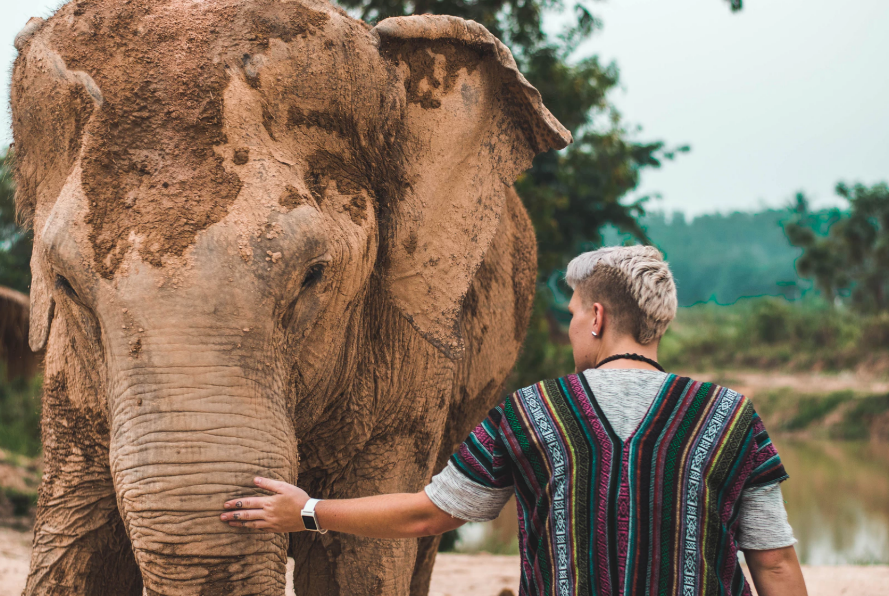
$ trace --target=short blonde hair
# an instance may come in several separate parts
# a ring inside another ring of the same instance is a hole
[[[677,308],[677,294],[672,274],[660,251],[653,246],[612,246],[584,253],[573,259],[568,265],[566,281],[573,290],[579,291],[582,302],[587,308],[595,302],[604,304],[615,328],[618,332],[631,334],[638,342],[644,345],[660,339],[675,316]]]

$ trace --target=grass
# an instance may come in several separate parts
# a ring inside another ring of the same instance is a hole
[[[768,423],[769,431],[800,434],[812,437],[848,441],[865,441],[873,439],[889,440],[889,394],[864,394],[851,391],[840,391],[824,393],[803,393],[784,388],[757,392],[753,399],[758,411]]]

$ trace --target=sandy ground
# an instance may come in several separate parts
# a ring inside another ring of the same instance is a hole
[[[511,556],[440,554],[433,574],[430,596],[499,596],[504,587],[518,593],[519,571],[518,557]],[[833,567],[803,567],[809,596],[889,596],[889,566],[837,566]]]
[[[710,381],[721,382],[746,395],[753,396],[757,390],[773,390],[777,388],[786,387],[801,393],[826,393],[845,390],[851,390],[864,393],[889,393],[889,381],[884,377],[871,374],[847,371],[835,374],[828,374],[808,372],[804,373],[787,373],[771,371],[742,371],[730,370],[722,372],[705,371],[707,372],[680,371],[681,373],[701,381]]]
[[[508,596],[502,593],[504,589],[512,590],[515,595],[518,591],[519,571],[518,556],[439,554],[433,575],[430,596]],[[837,566],[833,567],[804,567],[809,596],[889,596],[889,566]],[[25,584],[28,568],[31,534],[0,527],[0,596],[19,596]],[[293,596],[292,589],[288,589],[287,596]]]

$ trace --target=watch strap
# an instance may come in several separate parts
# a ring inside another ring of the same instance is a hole
[[[322,499],[310,498],[306,503],[301,511],[301,515],[305,528],[310,531],[315,531],[322,534],[326,533],[328,530],[320,528],[315,510],[316,506]]]

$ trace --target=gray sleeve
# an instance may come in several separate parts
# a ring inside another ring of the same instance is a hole
[[[741,549],[760,550],[768,550],[790,546],[796,543],[791,526],[789,525],[779,482],[765,486],[750,488],[743,491],[741,497],[741,506],[739,518],[739,535],[738,544]]]
[[[431,479],[430,484],[425,487],[425,492],[433,503],[440,509],[454,517],[470,522],[479,522],[490,521],[497,518],[504,505],[515,492],[512,486],[501,488],[489,488],[472,481],[463,474],[449,461],[445,469]]]

